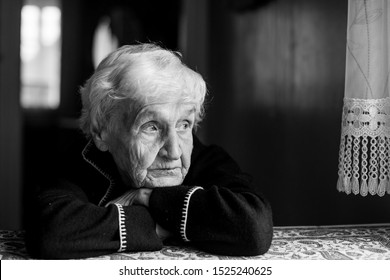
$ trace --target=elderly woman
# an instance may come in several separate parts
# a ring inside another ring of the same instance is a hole
[[[152,44],[141,44],[130,46],[123,46],[105,58],[81,90],[82,103],[81,128],[88,138],[88,142],[79,155],[79,162],[75,162],[71,170],[67,170],[62,179],[41,191],[38,198],[38,218],[28,233],[27,248],[33,256],[44,258],[80,258],[125,251],[148,251],[161,249],[164,243],[170,240],[178,244],[189,244],[210,253],[229,255],[256,255],[265,253],[269,248],[272,237],[272,220],[270,207],[264,198],[255,191],[248,178],[226,152],[216,146],[205,146],[194,136],[194,131],[202,118],[206,89],[205,83],[201,76],[184,65],[178,53],[169,51]]]

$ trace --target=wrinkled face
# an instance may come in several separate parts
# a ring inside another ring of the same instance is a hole
[[[180,185],[183,181],[189,169],[190,165],[193,142],[192,130],[194,125],[195,117],[195,105],[192,103],[174,102],[164,102],[145,106],[134,116],[130,117],[116,133],[108,136],[108,142],[109,150],[113,157],[125,183],[134,187],[163,187]]]

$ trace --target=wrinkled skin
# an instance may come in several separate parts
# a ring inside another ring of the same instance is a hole
[[[143,106],[136,115],[132,117],[124,124],[119,126],[118,130],[110,135],[106,135],[104,141],[113,157],[119,170],[123,180],[128,186],[138,188],[144,187],[149,188],[173,186],[180,185],[183,181],[190,167],[191,156],[193,147],[193,140],[192,131],[195,119],[195,105],[192,103],[174,102],[164,102]]]

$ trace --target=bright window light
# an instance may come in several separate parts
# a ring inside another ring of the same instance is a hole
[[[39,7],[32,5],[27,5],[22,8],[21,34],[21,57],[23,62],[27,62],[33,60],[37,55],[39,51],[40,47],[39,41],[40,33],[40,11]]]
[[[42,21],[42,44],[45,46],[50,46],[54,44],[59,40],[61,31],[60,29],[61,25],[61,12],[59,8],[57,7],[52,6],[50,7],[46,7],[42,8],[42,17],[41,15]]]
[[[53,109],[58,108],[60,100],[60,72],[61,50],[61,11],[58,1],[54,0],[29,0],[27,4],[22,8],[21,15],[21,103],[23,108],[40,108]]]

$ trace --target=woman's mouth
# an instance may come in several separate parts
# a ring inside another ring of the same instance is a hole
[[[173,167],[175,168],[158,168],[148,169],[148,173],[154,177],[162,177],[181,176],[181,168],[177,167]]]

